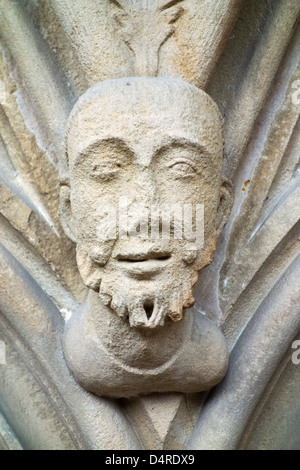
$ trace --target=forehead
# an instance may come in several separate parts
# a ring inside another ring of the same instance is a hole
[[[156,147],[172,140],[183,140],[187,142],[198,143],[210,152],[217,153],[223,148],[223,136],[222,121],[217,107],[207,95],[199,90],[182,82],[155,79],[132,79],[127,81],[120,80],[111,81],[87,93],[75,108],[71,116],[68,128],[67,137],[68,155],[71,160],[97,142],[106,139],[120,139],[126,142],[129,146],[144,145]]]

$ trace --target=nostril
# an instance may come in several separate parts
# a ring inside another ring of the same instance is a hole
[[[144,304],[144,309],[148,320],[150,320],[153,313],[154,308],[153,304],[154,303],[150,301],[146,301]]]

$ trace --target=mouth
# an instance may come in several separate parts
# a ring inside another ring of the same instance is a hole
[[[171,254],[167,253],[150,253],[144,254],[140,253],[122,254],[118,254],[116,258],[119,265],[124,273],[131,277],[139,279],[146,279],[154,276],[162,271],[169,263],[171,258]]]

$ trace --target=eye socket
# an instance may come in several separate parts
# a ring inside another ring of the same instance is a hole
[[[197,170],[195,166],[192,162],[184,160],[179,160],[181,161],[176,161],[167,165],[168,167],[177,178],[192,177],[197,175]]]
[[[101,162],[101,163],[93,165],[93,167],[89,174],[90,177],[97,180],[110,180],[117,176],[118,173],[121,167],[121,164],[117,162]]]

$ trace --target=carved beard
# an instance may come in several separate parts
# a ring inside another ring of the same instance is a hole
[[[158,275],[145,279],[135,279],[124,274],[115,261],[111,256],[115,243],[106,241],[99,249],[77,248],[77,263],[85,283],[89,287],[98,292],[103,303],[123,318],[129,317],[129,322],[132,327],[140,327],[153,328],[164,325],[167,317],[176,323],[182,319],[184,309],[190,308],[194,303],[192,289],[198,278],[198,271],[195,266],[195,254],[182,248],[179,243],[173,246],[172,256],[167,265]]]
[[[167,318],[175,322],[181,321],[183,314],[183,310],[192,306],[195,301],[192,294],[192,289],[198,277],[194,269],[187,272],[187,267],[183,261],[180,269],[177,263],[170,266],[162,276],[159,275],[153,279],[149,280],[138,280],[126,277],[119,270],[113,269],[108,265],[102,277],[99,293],[101,300],[121,317],[124,318],[128,317],[130,326],[135,327],[142,327],[153,328],[164,325]]]

